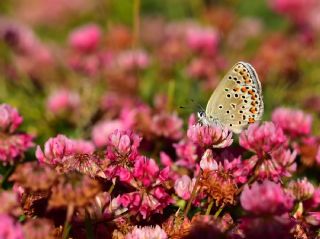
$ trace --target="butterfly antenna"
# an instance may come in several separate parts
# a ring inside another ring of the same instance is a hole
[[[205,112],[205,110],[201,104],[198,104],[199,109],[204,112]]]
[[[179,106],[180,109],[189,109],[193,111],[195,110],[198,111],[203,111],[204,113],[205,109],[202,106],[202,105],[196,102],[195,101],[194,99],[190,99],[191,104],[184,106]]]
[[[188,109],[192,108],[192,105],[191,104],[187,104],[184,106],[179,106],[180,109]],[[193,100],[190,100],[192,104],[194,103]]]
[[[202,106],[202,105],[196,102],[195,101],[194,99],[190,99],[190,100],[193,105],[197,110],[198,112],[200,110],[204,112],[205,110]]]

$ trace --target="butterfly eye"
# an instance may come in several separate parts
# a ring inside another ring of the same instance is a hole
[[[205,112],[201,111],[199,113],[198,111],[198,116],[199,118],[203,118],[205,116]]]

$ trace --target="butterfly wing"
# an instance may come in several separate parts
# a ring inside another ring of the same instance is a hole
[[[231,130],[235,133],[239,133],[249,124],[261,119],[264,107],[263,102],[261,85],[256,72],[252,66],[248,63],[243,62],[239,62],[233,66],[225,76],[211,96],[206,107],[206,116],[209,121],[216,120],[223,125]]]

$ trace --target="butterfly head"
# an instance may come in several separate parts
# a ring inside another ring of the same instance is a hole
[[[197,113],[199,120],[200,121],[202,121],[205,117],[206,119],[206,113],[204,111],[200,111]]]
[[[207,116],[205,112],[206,111],[199,111],[198,114],[198,118],[199,122],[200,122],[204,125],[209,125],[211,124],[211,120]]]

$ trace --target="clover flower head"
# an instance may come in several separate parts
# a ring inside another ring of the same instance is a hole
[[[0,214],[0,238],[20,239],[24,239],[24,234],[21,225],[17,222],[15,222],[13,218],[6,214]]]
[[[154,226],[156,227],[151,226],[139,227],[135,226],[133,230],[125,236],[125,239],[166,239],[168,238],[166,232],[158,225]]]
[[[293,195],[297,200],[305,200],[310,198],[313,196],[315,189],[312,183],[311,183],[306,179],[308,178],[302,178],[304,179],[299,179],[295,181],[291,181],[288,186],[288,188]]]
[[[57,135],[57,136],[53,138],[49,138],[46,142],[44,146],[44,150],[43,152],[39,145],[36,150],[36,156],[40,163],[46,163],[52,165],[54,165],[58,163],[62,163],[65,159],[66,156],[69,156],[75,153],[75,149],[74,144],[72,140],[63,135]]]
[[[258,156],[262,156],[266,153],[269,153],[287,144],[287,139],[284,134],[282,129],[271,122],[266,122],[261,125],[257,124],[259,123],[252,124],[245,130],[240,134],[240,138],[239,142],[241,146],[248,150],[255,152]]]
[[[245,210],[258,215],[264,214],[279,215],[285,212],[287,212],[292,208],[293,204],[293,200],[292,196],[284,191],[282,187],[278,184],[268,180],[265,180],[260,184],[256,182],[250,187],[246,185],[240,196],[240,201],[242,206]]]
[[[210,170],[208,171],[217,170],[218,168],[218,164],[216,160],[214,160],[212,151],[211,149],[207,149],[203,155],[200,162],[200,168],[203,170]]]
[[[176,140],[180,139],[182,135],[182,128],[183,124],[182,120],[175,114],[161,113],[153,116],[152,120],[152,124],[151,128],[155,135],[169,139]]]
[[[0,130],[12,133],[20,126],[23,120],[23,118],[21,117],[16,109],[7,104],[1,104],[0,107]]]
[[[306,136],[310,134],[311,133],[312,121],[312,116],[303,112],[304,111],[286,108],[278,108],[272,112],[272,122],[273,122],[281,128],[282,128],[285,133],[294,138],[294,137],[301,136]]]
[[[132,51],[127,51],[120,53],[117,60],[120,67],[126,70],[142,69],[142,70],[146,68],[150,63],[150,58],[146,52],[142,50],[130,50]]]
[[[12,164],[18,160],[22,159],[24,157],[24,153],[34,145],[32,141],[33,141],[33,137],[31,135],[24,133],[5,134],[0,132],[0,162],[1,162],[6,165],[7,164]]]
[[[194,26],[189,27],[187,30],[186,40],[188,45],[192,50],[205,54],[210,55],[214,54],[217,50],[218,45],[219,41],[219,37],[218,33],[215,29],[207,27],[203,27],[194,25]]]
[[[188,128],[187,134],[188,138],[194,143],[204,148],[211,148],[209,147],[218,148],[223,148],[227,147],[231,145],[233,141],[232,136],[232,132],[228,131],[228,129],[220,126],[218,125],[202,125],[198,123],[198,124],[192,126]]]
[[[75,92],[73,92],[67,89],[59,89],[51,94],[48,98],[47,102],[47,106],[50,111],[51,112],[55,115],[58,115],[62,113],[69,113],[69,111],[73,111],[77,110],[80,105],[80,96]]]
[[[69,39],[70,46],[76,50],[84,53],[91,52],[97,49],[99,42],[100,44],[101,36],[101,30],[98,25],[92,24],[87,24],[89,25],[82,26],[76,29],[70,34]]]
[[[195,183],[195,179],[192,179],[192,181],[188,175],[183,175],[182,177],[178,178],[175,182],[174,187],[176,194],[180,197],[185,200],[188,200],[190,197]]]

